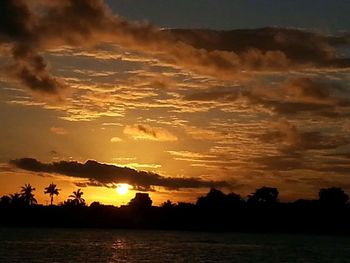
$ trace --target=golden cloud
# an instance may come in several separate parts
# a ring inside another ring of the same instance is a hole
[[[124,134],[131,136],[133,139],[138,140],[143,140],[164,141],[177,141],[178,139],[175,135],[171,133],[167,130],[163,128],[159,127],[152,127],[148,125],[142,124],[137,124],[135,125],[129,125],[124,128]]]

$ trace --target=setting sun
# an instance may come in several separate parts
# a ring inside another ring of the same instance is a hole
[[[124,195],[128,193],[130,186],[131,185],[125,184],[118,184],[116,188],[116,192],[121,195]]]

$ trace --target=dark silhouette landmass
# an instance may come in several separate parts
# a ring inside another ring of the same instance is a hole
[[[83,227],[106,228],[151,229],[185,230],[198,231],[218,231],[296,233],[345,234],[350,234],[350,211],[349,196],[340,188],[336,187],[321,189],[317,200],[305,200],[301,199],[293,202],[283,203],[278,200],[279,191],[275,188],[262,187],[244,199],[240,195],[233,193],[226,194],[216,189],[211,189],[207,195],[199,197],[196,203],[173,203],[169,200],[159,206],[152,206],[152,201],[147,193],[137,193],[128,205],[117,207],[93,202],[88,207],[82,197],[83,192],[79,189],[72,194],[68,200],[58,205],[50,205],[46,206],[37,204],[33,192],[36,189],[26,184],[19,194],[0,197],[0,225],[7,226],[54,227]],[[50,196],[57,195],[59,190],[55,187],[50,191],[45,190]]]

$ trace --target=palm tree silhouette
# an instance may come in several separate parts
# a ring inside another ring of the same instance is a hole
[[[59,191],[62,189],[58,189],[56,185],[52,183],[47,187],[45,189],[44,194],[49,194],[50,198],[50,203],[51,207],[53,203],[53,196],[55,195],[59,195]]]
[[[81,189],[76,190],[78,191],[73,191],[73,194],[68,197],[72,198],[71,201],[71,202],[76,205],[85,205],[85,201],[83,197],[82,199],[83,191],[82,193]]]
[[[26,205],[32,205],[37,203],[37,201],[34,197],[33,191],[36,189],[29,184],[25,184],[25,185],[21,187],[20,197]]]
[[[21,194],[17,193],[13,193],[15,194],[10,194],[10,196],[11,204],[17,206],[17,205],[21,205],[23,201],[22,196],[21,198]]]

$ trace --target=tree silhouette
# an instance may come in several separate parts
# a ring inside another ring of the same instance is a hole
[[[82,193],[81,189],[76,190],[78,191],[73,191],[73,194],[68,197],[72,198],[69,200],[69,203],[75,205],[79,206],[79,205],[83,206],[85,205],[85,201],[83,197],[82,199],[83,191]]]
[[[136,193],[135,197],[132,199],[131,200],[128,205],[131,207],[139,209],[143,209],[148,208],[152,206],[152,201],[148,194],[146,193]]]
[[[320,201],[322,205],[336,207],[344,207],[349,199],[349,196],[340,188],[334,187],[330,187],[332,188],[326,188],[320,189],[319,194],[319,201]]]
[[[206,196],[199,197],[196,204],[197,206],[208,209],[214,209],[223,208],[226,204],[227,199],[225,198],[227,197],[222,191],[212,188],[208,193]]]
[[[5,195],[1,197],[0,200],[0,204],[3,206],[9,206],[11,202],[11,200],[10,196]]]
[[[25,185],[21,187],[21,189],[20,196],[23,201],[26,205],[32,205],[37,203],[37,201],[34,197],[33,191],[36,189],[29,184],[25,184]]]
[[[263,187],[258,189],[257,188],[256,192],[248,196],[248,203],[263,204],[274,204],[278,202],[278,197],[279,193],[277,189],[278,188],[264,187]]]
[[[50,198],[50,203],[51,207],[53,203],[53,196],[55,195],[59,195],[60,188],[59,190],[56,185],[52,183],[47,187],[45,189],[44,194],[49,194]]]
[[[21,196],[21,194],[17,193],[13,193],[15,194],[10,194],[11,204],[12,205],[16,206],[21,205],[23,204],[23,200]]]
[[[90,207],[94,208],[93,207],[97,208],[95,207],[99,207],[103,206],[100,202],[96,201],[95,201],[91,203],[90,206]]]
[[[225,193],[216,189],[211,189],[206,195],[199,197],[196,204],[180,202],[175,204],[168,200],[159,207],[152,207],[152,201],[148,193],[137,193],[127,206],[116,207],[112,205],[104,205],[94,201],[90,206],[86,206],[81,189],[76,189],[60,207],[40,206],[27,206],[35,203],[33,193],[35,189],[29,184],[25,184],[21,189],[20,193],[15,193],[11,195],[0,196],[0,226],[48,226],[44,219],[50,218],[50,227],[106,227],[129,228],[147,228],[181,230],[259,232],[285,232],[337,234],[350,234],[350,204],[348,204],[349,196],[340,188],[335,187],[319,189],[319,199],[307,200],[300,199],[294,202],[278,202],[278,189],[269,187],[263,187],[250,194],[247,203],[236,193]],[[44,189],[52,198],[60,192],[53,183]]]
[[[243,201],[240,195],[232,192],[227,195],[227,200],[230,206],[231,204],[231,206],[241,204]]]
[[[173,203],[169,200],[165,201],[167,202],[162,203],[161,207],[163,208],[170,209],[175,207],[175,204]]]

